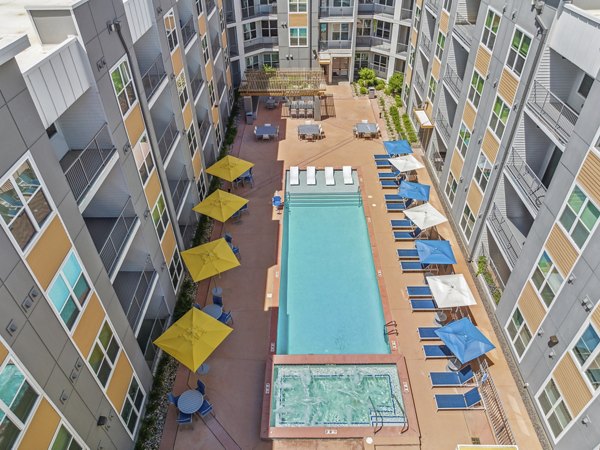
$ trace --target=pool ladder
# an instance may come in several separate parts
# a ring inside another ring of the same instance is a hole
[[[384,334],[388,336],[393,335],[398,336],[397,323],[397,322],[393,320],[388,322],[384,325]]]

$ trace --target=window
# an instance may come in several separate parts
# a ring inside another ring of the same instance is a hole
[[[462,217],[460,222],[460,226],[466,237],[468,241],[471,236],[474,227],[475,221],[475,217],[467,203],[464,208]]]
[[[484,27],[482,39],[482,43],[492,52],[494,47],[496,36],[498,31],[500,20],[500,16],[495,13],[491,10],[488,10]]]
[[[591,324],[586,329],[581,337],[578,341],[573,349],[573,352],[594,389],[597,389],[600,385],[600,338],[597,332]]]
[[[261,20],[262,36],[265,37],[277,37],[278,35],[278,31],[277,20],[263,20],[262,22]]]
[[[218,10],[219,14],[219,20],[221,34],[225,29],[225,20],[223,10],[223,8],[222,8]]]
[[[182,109],[184,108],[188,101],[189,96],[187,91],[185,75],[183,69],[182,71],[176,80],[176,84],[180,103]]]
[[[172,10],[166,14],[165,13],[164,20],[165,28],[167,39],[168,45],[171,52],[173,52],[178,45],[178,40],[176,30],[176,25],[175,20],[174,13]]]
[[[210,101],[211,101],[211,105],[216,105],[216,99],[214,85],[213,79],[211,79],[208,84]]]
[[[391,23],[380,20],[377,20],[376,24],[375,35],[377,37],[382,38],[380,39],[390,40],[391,34]]]
[[[413,20],[413,28],[418,31],[421,17],[421,9],[419,6],[415,6],[415,12]]]
[[[244,41],[247,41],[252,40],[257,38],[256,23],[257,22],[249,22],[251,23],[247,23],[243,24],[243,37]]]
[[[532,281],[546,306],[550,306],[563,282],[563,277],[560,273],[550,257],[546,251],[544,251],[541,256],[532,275]]]
[[[169,219],[164,200],[163,194],[161,193],[158,198],[154,207],[152,211],[152,217],[156,230],[158,234],[159,240],[161,240],[168,225]]]
[[[456,180],[451,172],[448,174],[448,178],[445,189],[445,192],[450,204],[452,205],[454,201],[457,190],[458,185]]]
[[[126,424],[129,431],[130,431],[133,435],[137,426],[144,400],[144,395],[135,376],[133,376],[122,408],[121,415],[122,418]]]
[[[357,19],[357,36],[370,36],[371,34],[371,19]]]
[[[82,450],[82,446],[77,442],[72,434],[68,430],[64,425],[61,425],[59,431],[58,431],[50,448],[50,450]]]
[[[518,307],[517,306],[507,326],[508,332],[514,347],[519,357],[522,356],[532,338],[532,335]]]
[[[309,0],[289,0],[289,12],[306,12],[307,10],[307,1]]]
[[[36,404],[38,399],[38,395],[30,384],[26,379],[24,374],[16,365],[13,361],[9,360],[4,366],[0,374],[0,443],[2,448],[11,449],[24,429],[30,415]]]
[[[96,339],[93,349],[89,356],[88,360],[93,370],[102,386],[106,386],[114,367],[120,348],[120,347],[114,336],[113,332],[107,321],[104,321],[99,334]]]
[[[48,296],[52,304],[68,329],[71,330],[85,303],[91,290],[88,282],[80,264],[74,252],[72,250],[67,256],[53,283],[48,290]]]
[[[259,69],[260,66],[259,59],[258,55],[254,55],[245,58],[246,66],[247,69]]]
[[[436,80],[431,76],[429,82],[429,86],[427,96],[431,101],[432,103],[435,96],[437,85],[437,84]]]
[[[470,142],[471,136],[471,132],[467,128],[463,121],[461,123],[460,130],[459,130],[457,142],[457,147],[460,153],[464,158],[466,154]]]
[[[570,195],[560,218],[560,222],[579,249],[583,248],[600,215],[600,211],[585,193],[576,185],[575,185]]]
[[[410,44],[409,51],[409,55],[408,64],[412,67],[413,67],[415,54],[415,49]]]
[[[567,407],[560,394],[553,379],[551,379],[538,397],[538,401],[541,407],[545,417],[552,431],[552,434],[556,437],[560,434],[572,419]]]
[[[294,27],[289,29],[290,31],[290,46],[294,47],[303,46],[307,46],[308,42],[307,41],[307,27]]]
[[[202,7],[201,0],[195,0],[195,4],[196,10],[198,15],[201,15],[202,11]]]
[[[362,52],[359,52],[355,53],[355,62],[354,64],[355,70],[360,70],[361,68],[368,67],[369,63],[369,54],[367,53]]]
[[[480,187],[484,193],[486,188],[490,177],[492,169],[492,165],[485,154],[482,151],[479,156],[475,172],[475,180]]]
[[[198,148],[198,144],[195,130],[193,124],[192,124],[187,132],[187,137],[188,147],[193,158],[193,156]]]
[[[202,170],[198,178],[198,182],[197,184],[199,196],[201,201],[206,197],[208,188],[207,187],[205,178],[204,173]]]
[[[510,47],[506,64],[513,72],[519,76],[521,75],[531,42],[531,38],[518,29],[515,29]]]
[[[332,23],[332,41],[345,41],[349,40],[349,23]]]
[[[221,131],[221,130],[218,124],[217,125],[215,128],[215,131],[217,144],[220,148],[222,142]]]
[[[169,272],[173,286],[174,290],[177,290],[180,281],[182,277],[183,271],[183,266],[179,252],[177,248],[175,248],[172,260],[169,266]]]
[[[450,11],[452,2],[451,0],[444,0],[443,5],[443,7],[446,11]]]
[[[39,231],[50,215],[52,210],[48,202],[44,191],[41,186],[40,180],[29,162],[26,161],[0,185],[0,212],[5,224],[21,250],[25,250],[30,242]]]
[[[144,186],[152,173],[155,166],[149,141],[146,133],[144,133],[137,144],[132,149],[134,157],[140,178]]]
[[[201,44],[203,57],[204,59],[205,65],[207,64],[210,58],[208,47],[207,35],[204,35],[201,40]]]
[[[484,85],[484,80],[482,76],[478,72],[474,70],[472,78],[468,95],[468,98],[472,103],[475,108],[478,108],[482,93]]]
[[[498,139],[502,139],[503,134],[505,129],[510,110],[509,108],[500,97],[496,97],[496,100],[492,112],[489,124],[489,126],[494,134]]]
[[[111,78],[114,90],[123,116],[125,116],[128,111],[136,103],[136,95],[127,60],[123,60],[111,73]]]
[[[373,69],[379,72],[386,72],[387,70],[388,58],[389,57],[381,55],[377,54],[373,54]]]
[[[582,79],[578,89],[577,93],[586,99],[588,95],[593,83],[594,79],[585,73]]]
[[[445,43],[446,37],[443,33],[439,32],[438,33],[437,42],[436,47],[435,54],[437,58],[441,61],[442,59]]]
[[[351,4],[351,0],[334,0],[333,2],[333,6],[336,7],[348,7],[352,6]]]
[[[264,54],[263,55],[263,62],[265,66],[268,66],[276,68],[279,67],[279,54],[277,53],[266,53]]]

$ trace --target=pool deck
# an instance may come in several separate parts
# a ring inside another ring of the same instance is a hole
[[[281,118],[279,109],[269,111],[261,107],[257,123],[265,122],[280,125],[279,140],[268,142],[254,140],[253,127],[240,124],[232,154],[254,162],[255,187],[244,187],[232,191],[249,199],[249,213],[238,223],[216,224],[212,235],[216,238],[226,231],[233,235],[234,244],[241,249],[242,265],[215,280],[224,290],[225,310],[232,309],[234,331],[208,360],[211,370],[202,379],[207,386],[207,395],[214,406],[215,418],[210,417],[204,422],[195,418],[193,426],[177,428],[175,407],[170,407],[160,449],[219,448],[266,449],[372,449],[391,450],[398,444],[404,450],[418,449],[454,450],[457,444],[470,444],[472,438],[479,438],[482,444],[494,444],[494,437],[485,411],[436,411],[433,393],[466,392],[464,388],[431,388],[428,374],[432,371],[445,370],[446,360],[425,360],[417,334],[417,326],[433,326],[434,314],[429,312],[412,313],[404,287],[422,283],[422,274],[402,274],[396,255],[396,248],[409,248],[415,244],[394,242],[388,220],[405,216],[401,213],[387,213],[372,154],[382,153],[382,140],[355,139],[352,134],[352,126],[364,119],[384,125],[378,118],[377,102],[363,97],[353,99],[349,85],[329,86],[334,95],[338,117],[321,121],[326,138],[312,142],[298,140],[296,128],[304,119]],[[276,304],[279,271],[277,260],[282,214],[277,214],[270,205],[274,191],[283,191],[285,170],[293,165],[318,167],[350,165],[358,170],[377,271],[381,269],[380,286],[386,319],[391,316],[398,324],[397,353],[388,356],[397,358],[400,353],[404,362],[420,436],[412,436],[408,441],[382,432],[375,435],[373,445],[361,439],[332,440],[328,439],[276,439],[272,441],[261,440],[266,371],[273,353],[273,328],[270,311]],[[451,241],[458,261],[454,270],[465,275],[478,302],[470,311],[472,320],[498,348],[488,354],[489,370],[498,391],[519,448],[535,450],[541,447],[502,352],[463,255],[449,224],[443,224],[437,228],[442,236]],[[195,375],[180,367],[174,389],[175,395],[195,384]],[[208,282],[199,284],[197,301],[202,304],[208,302]],[[437,209],[444,211],[436,190],[431,190],[431,202]],[[431,184],[427,171],[419,170],[419,182]],[[417,149],[415,157],[423,158]]]

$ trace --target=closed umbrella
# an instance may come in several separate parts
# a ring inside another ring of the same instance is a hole
[[[424,201],[428,201],[430,193],[430,186],[424,184],[413,182],[406,181],[402,181],[400,185],[398,193],[401,197],[408,198],[415,200]]]
[[[248,200],[236,195],[218,189],[193,208],[194,211],[200,214],[206,215],[222,222],[224,222],[237,212],[241,208],[248,203]]]
[[[475,305],[476,301],[463,274],[451,274],[450,275],[428,276],[427,281],[433,297],[436,303],[439,308],[449,308]]]
[[[477,358],[494,349],[495,347],[467,317],[450,323],[449,324],[434,331],[437,336],[441,339],[459,361],[464,364]]]
[[[423,230],[438,225],[447,221],[447,218],[443,215],[429,203],[427,203],[410,208],[405,211],[405,216],[409,218],[416,226]]]
[[[407,156],[402,156],[394,158],[389,159],[390,164],[396,168],[400,172],[407,172],[420,169],[425,166],[420,162],[412,155],[405,155]]]
[[[456,259],[449,242],[444,240],[416,240],[415,246],[419,257],[419,261],[424,264],[456,264]]]
[[[208,168],[205,172],[218,177],[227,181],[232,182],[254,166],[254,164],[250,162],[228,155],[227,155]]]
[[[397,141],[384,141],[384,148],[388,155],[392,156],[392,157],[400,155],[412,154],[413,152],[410,143],[406,140],[399,140]]]
[[[183,251],[181,255],[192,278],[196,282],[218,275],[224,272],[240,265],[240,262],[233,252],[231,248],[224,238],[223,238]]]

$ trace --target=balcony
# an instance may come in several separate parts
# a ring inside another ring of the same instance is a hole
[[[403,43],[397,43],[396,48],[396,54],[404,57],[405,58],[407,57],[408,51],[408,45]]]
[[[84,218],[87,227],[109,277],[112,277],[118,262],[131,235],[139,220],[135,212],[130,198],[129,197],[116,217],[88,217]]]
[[[497,239],[497,242],[500,246],[510,265],[514,268],[517,260],[522,250],[523,244],[518,241],[514,234],[508,221],[497,206],[495,202],[488,217],[488,223]]]
[[[199,120],[198,123],[201,140],[202,144],[205,142],[208,135],[210,131],[211,126],[207,116],[204,120]]]
[[[246,53],[262,49],[272,49],[273,47],[278,45],[278,37],[259,37],[250,40],[244,41],[244,49]]]
[[[220,35],[216,35],[211,41],[211,51],[212,49],[213,63],[217,58],[217,56],[221,48]]]
[[[199,67],[196,74],[192,77],[191,83],[191,87],[193,95],[193,98],[196,99],[200,92],[204,84],[204,80],[203,80],[201,68]]]
[[[356,47],[367,47],[380,50],[387,51],[391,50],[391,40],[375,36],[360,36],[356,38]]]
[[[420,41],[422,49],[425,50],[425,55],[429,57],[431,53],[432,49],[432,44],[431,40],[426,34],[422,32],[421,35],[421,39]]]
[[[392,16],[394,15],[395,6],[393,5],[390,6],[377,3],[372,0],[367,3],[359,3],[358,8],[358,14],[364,13],[377,14],[384,14]]]
[[[441,9],[441,0],[426,0],[426,4],[433,10],[436,15],[437,15],[440,13]]]
[[[401,9],[400,21],[410,21],[412,18],[413,9],[402,8]]]
[[[535,80],[526,104],[540,120],[545,123],[558,140],[564,144],[567,143],[573,132],[579,115],[546,87],[536,80]]]
[[[242,8],[242,19],[244,20],[262,16],[274,15],[277,14],[277,5],[275,2],[270,4],[264,4],[250,5],[246,8]]]
[[[207,7],[206,15],[208,16],[212,13],[216,6],[215,0],[206,0],[206,9]]]
[[[448,144],[450,136],[451,128],[445,116],[439,112],[438,113],[435,120],[435,124],[437,128],[440,133],[440,135],[446,144]]]
[[[69,150],[60,161],[61,167],[73,194],[78,204],[79,204],[96,180],[116,151],[106,124],[104,124],[87,145],[82,150],[76,149]]]
[[[142,82],[147,99],[150,100],[162,82],[166,77],[166,72],[164,68],[164,65],[161,54],[159,54],[150,67],[142,76]]]
[[[225,15],[227,24],[231,24],[236,23],[235,14],[236,13],[232,10],[227,9],[225,12]]]
[[[322,1],[319,9],[319,13],[320,17],[324,18],[333,17],[343,17],[352,16],[354,12],[354,6],[351,1],[349,6],[334,6],[328,5],[328,1]]]
[[[446,65],[446,73],[443,79],[450,90],[458,99],[461,93],[463,81],[458,75],[454,69],[450,65]]]
[[[239,48],[237,44],[238,43],[230,43],[229,41],[228,45],[229,53],[230,57],[235,57],[239,56]]]
[[[351,50],[351,41],[347,41],[319,41],[319,51],[324,52],[322,51],[339,50]]]
[[[153,343],[166,329],[169,322],[170,315],[168,309],[166,308],[164,298],[157,299],[158,307],[154,306],[155,295],[148,313],[144,318],[137,336],[137,340],[148,366],[153,369],[158,353],[158,349]]]
[[[176,212],[178,212],[182,204],[189,185],[190,181],[187,175],[186,167],[184,166],[177,180],[168,180],[174,207]]]
[[[538,212],[545,198],[546,192],[546,188],[531,167],[527,163],[513,148],[507,161],[506,166],[508,172],[511,176],[515,184],[536,212]]]
[[[430,159],[433,168],[438,179],[439,180],[442,174],[445,162],[445,156],[440,153],[436,143],[434,139],[432,139],[432,149]]]
[[[472,42],[474,29],[475,29],[475,23],[470,21],[459,13],[457,13],[453,29],[456,33],[457,37],[462,40],[466,47],[470,47]]]
[[[421,96],[424,97],[425,95],[425,90],[424,81],[420,74],[418,72],[415,77],[415,85],[420,92]]]
[[[175,116],[173,115],[169,123],[161,134],[158,140],[159,152],[164,163],[166,163],[167,156],[168,156],[179,134],[176,124],[175,120]]]
[[[114,286],[115,291],[132,329],[135,331],[141,320],[143,312],[151,294],[157,276],[155,271],[119,271],[115,279]]]
[[[225,89],[226,85],[225,79],[223,74],[221,74],[221,75],[217,77],[217,86],[218,98],[220,99]]]
[[[196,33],[193,22],[194,22],[194,19],[193,14],[181,28],[181,30],[184,46],[185,48],[190,43],[194,36],[196,36]]]

